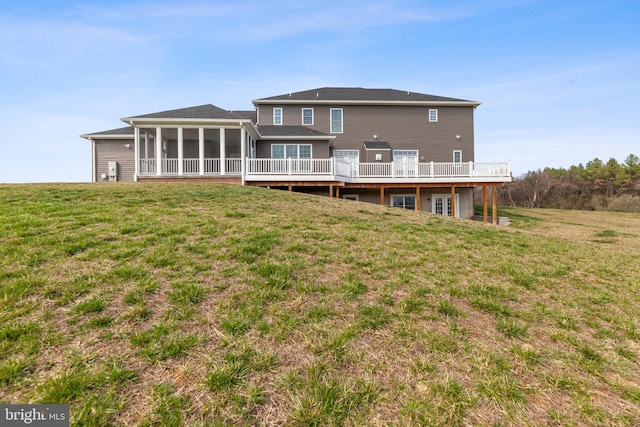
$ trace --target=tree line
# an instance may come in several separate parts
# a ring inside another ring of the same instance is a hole
[[[635,154],[631,154],[620,164],[614,157],[605,163],[597,157],[583,165],[572,166],[567,169],[563,168],[546,168],[542,170],[530,171],[517,177],[500,189],[500,203],[531,208],[549,208],[640,212],[640,159]]]

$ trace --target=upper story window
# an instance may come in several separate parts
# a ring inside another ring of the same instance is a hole
[[[283,116],[283,112],[281,107],[277,107],[273,108],[273,124],[276,125],[282,125]]]
[[[453,162],[456,163],[461,163],[462,161],[462,150],[454,150],[453,153]]]
[[[428,118],[429,122],[438,122],[438,110],[436,109],[429,109]]]
[[[330,133],[343,133],[343,109],[339,108],[331,108],[330,111]]]
[[[302,108],[302,125],[313,125],[314,123],[314,112],[313,108]]]

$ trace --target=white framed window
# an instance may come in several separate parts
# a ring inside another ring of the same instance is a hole
[[[395,177],[409,177],[416,176],[418,171],[418,150],[393,150],[393,172]]]
[[[451,216],[452,205],[451,200],[451,194],[433,194],[431,198],[432,200],[432,213],[447,216]],[[456,217],[460,217],[459,200],[459,194],[455,194],[456,213]]]
[[[346,200],[359,201],[359,194],[344,194],[342,198]]]
[[[302,125],[313,125],[314,123],[314,109],[312,108],[302,108]]]
[[[462,163],[462,150],[453,150],[453,162],[456,163]]]
[[[428,121],[433,123],[434,122],[438,122],[438,110],[436,109],[429,109],[428,114]]]
[[[416,210],[416,198],[415,194],[403,194],[401,195],[391,195],[391,205],[394,207],[398,207],[411,210]]]
[[[273,124],[276,125],[282,125],[283,121],[283,109],[280,107],[274,107],[273,110]]]
[[[331,108],[330,111],[330,133],[343,133],[343,108]]]
[[[312,159],[312,148],[311,144],[271,144],[271,158],[276,159],[286,159],[290,158],[295,159]]]

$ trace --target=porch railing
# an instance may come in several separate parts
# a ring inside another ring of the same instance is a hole
[[[221,159],[217,158],[204,158],[204,175],[222,175],[221,164]],[[196,158],[185,158],[183,161],[183,175],[200,175],[200,159]],[[164,158],[162,161],[162,175],[179,175],[179,160],[174,158]],[[241,175],[242,160],[239,158],[227,158],[225,161],[225,175]],[[157,171],[156,167],[157,163],[157,159],[140,159],[139,168],[140,175],[156,175]]]
[[[328,159],[247,159],[246,175],[330,175],[349,178],[474,178],[482,177],[489,178],[510,178],[510,162],[488,162],[484,163],[468,162],[445,162],[411,163],[390,162],[386,163],[377,162],[373,163],[354,163],[330,158]]]
[[[247,159],[247,175],[334,175],[333,159]]]

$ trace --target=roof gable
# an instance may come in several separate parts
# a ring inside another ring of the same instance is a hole
[[[206,104],[204,105],[191,107],[172,110],[136,116],[128,117],[131,119],[225,119],[229,120],[239,119],[243,119],[244,117],[229,111],[220,108],[211,104]]]
[[[387,103],[463,103],[480,104],[476,102],[460,99],[445,97],[392,89],[375,89],[352,87],[323,87],[309,90],[254,100],[254,104],[264,103],[287,102],[295,101],[308,102],[344,101],[348,102]]]
[[[133,138],[134,134],[134,128],[131,126],[127,126],[125,127],[98,132],[86,134],[81,135],[81,137],[86,138],[101,139],[116,138],[120,139],[125,138]]]

